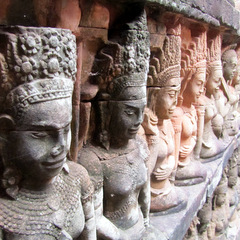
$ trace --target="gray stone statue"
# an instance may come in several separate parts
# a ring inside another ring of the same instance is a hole
[[[0,150],[1,177],[2,187],[0,193],[0,239],[19,240],[42,239],[46,240],[73,239],[96,239],[96,233],[94,213],[92,198],[93,188],[86,170],[81,166],[67,160],[71,137],[72,99],[73,82],[76,71],[76,56],[75,37],[67,30],[46,28],[2,27],[0,31],[0,131]]]
[[[92,138],[86,146],[82,148],[79,154],[79,163],[83,164],[87,169],[95,186],[95,208],[97,227],[97,232],[100,239],[129,239],[133,240],[142,239],[145,230],[149,223],[149,214],[150,200],[149,181],[146,163],[148,156],[148,150],[144,140],[140,138],[137,134],[142,122],[143,112],[146,102],[146,83],[148,67],[149,53],[149,38],[146,23],[145,13],[136,9],[126,24],[121,24],[119,28],[110,30],[110,41],[101,49],[96,57],[91,75],[93,76],[90,80],[98,85],[99,90],[93,104],[94,108],[93,111],[95,130]]]

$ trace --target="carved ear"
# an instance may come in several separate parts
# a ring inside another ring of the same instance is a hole
[[[16,126],[14,119],[9,115],[5,114],[1,114],[0,117],[0,137],[4,137],[5,139],[5,135],[6,135],[8,131],[16,129],[15,128],[15,124]]]

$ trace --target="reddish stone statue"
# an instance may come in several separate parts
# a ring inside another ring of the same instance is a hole
[[[202,132],[198,131],[198,126],[201,130],[197,114],[194,104],[197,104],[200,97],[202,95],[205,82],[206,70],[206,55],[207,51],[206,44],[206,31],[198,33],[198,36],[192,36],[192,40],[189,45],[183,44],[181,59],[181,66],[182,80],[178,106],[179,106],[175,112],[176,117],[181,119],[181,131],[178,167],[176,174],[176,179],[175,183],[178,185],[191,185],[203,182],[206,177],[206,168],[198,161],[194,160],[194,149],[196,146],[197,140],[201,142]],[[197,147],[201,147],[198,144]]]
[[[163,214],[180,211],[186,206],[186,201],[184,193],[179,188],[175,187],[173,182],[177,164],[175,144],[175,132],[172,124],[170,120],[176,107],[178,94],[180,89],[180,36],[166,36],[162,51],[152,51],[152,57],[150,61],[149,77],[148,82],[148,107],[145,112],[145,116],[143,126],[150,151],[149,164],[149,169],[151,176],[151,212],[158,214]],[[175,52],[171,50],[175,48]]]

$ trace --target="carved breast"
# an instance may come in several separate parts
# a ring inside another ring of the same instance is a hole
[[[195,109],[192,109],[191,112],[188,112],[183,115],[182,130],[181,136],[182,140],[185,139],[191,138],[192,136],[196,136],[197,126],[197,117]]]
[[[139,191],[139,190],[145,183],[147,179],[147,170],[145,165],[144,160],[139,154],[139,150],[137,149],[129,153],[119,156],[109,160],[101,161],[103,167],[104,183],[104,188],[105,194],[112,196],[127,196],[133,192]]]

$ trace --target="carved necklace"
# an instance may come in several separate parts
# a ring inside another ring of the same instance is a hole
[[[31,235],[44,234],[49,235],[58,239],[62,234],[62,232],[69,229],[71,222],[76,211],[80,204],[79,200],[81,196],[79,190],[76,185],[74,185],[71,176],[64,174],[63,170],[56,178],[50,189],[52,191],[33,191],[22,189],[18,192],[17,200],[0,199],[0,227],[5,230],[14,234]]]

